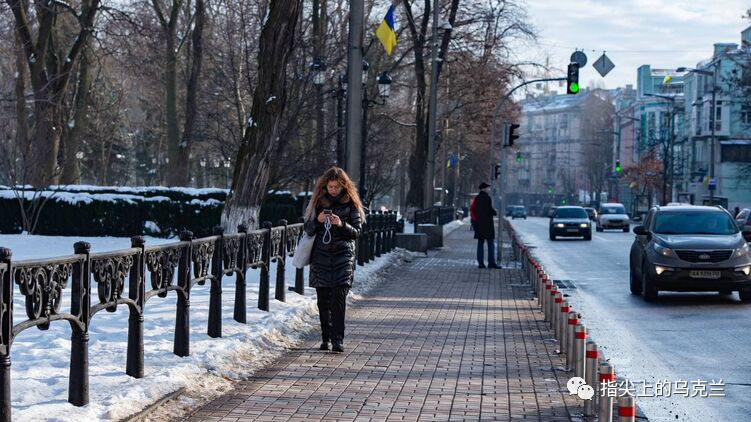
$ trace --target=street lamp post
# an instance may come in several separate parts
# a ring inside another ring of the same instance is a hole
[[[714,189],[710,188],[709,190],[710,196],[710,205],[714,205],[714,192],[716,188],[715,175],[715,150],[716,136],[715,132],[716,126],[716,103],[717,81],[717,77],[721,59],[717,58],[705,66],[708,67],[713,66],[713,71],[711,72],[701,69],[692,69],[685,67],[680,67],[675,70],[681,72],[686,71],[701,74],[707,76],[711,75],[713,79],[712,88],[712,97],[710,111],[709,121],[711,125],[710,156],[710,184],[715,182]]]
[[[384,105],[387,99],[390,95],[390,90],[392,79],[387,72],[383,72],[377,79],[378,85],[378,97],[381,101],[368,98],[367,79],[367,71],[369,67],[368,63],[363,60],[363,88],[362,92],[363,96],[362,106],[363,110],[361,131],[362,147],[360,153],[360,182],[359,184],[360,196],[366,205],[370,202],[366,185],[367,179],[367,169],[366,165],[367,153],[368,128],[367,124],[368,109],[376,105]]]

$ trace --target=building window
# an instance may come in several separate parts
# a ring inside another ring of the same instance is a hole
[[[701,107],[697,107],[696,112],[695,131],[695,135],[700,135],[701,133],[701,129],[703,125],[702,117],[703,117],[702,109]]]
[[[743,124],[751,124],[751,103],[743,103],[741,107],[741,119]]]
[[[721,150],[721,162],[736,162],[751,163],[751,145],[722,145]]]
[[[722,101],[717,101],[716,107],[715,120],[715,131],[721,131],[722,129]]]

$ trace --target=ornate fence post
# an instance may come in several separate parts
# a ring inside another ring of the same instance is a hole
[[[224,273],[223,269],[224,241],[224,229],[218,226],[213,229],[213,234],[219,236],[215,244],[211,264],[211,272],[213,276],[213,280],[211,280],[208,325],[207,333],[209,337],[218,338],[222,336],[222,322],[221,318],[222,296],[222,288],[221,284]]]
[[[369,233],[371,222],[370,217],[371,217],[370,213],[367,213],[366,218],[366,222],[363,223],[360,235],[360,250],[358,256],[360,265],[364,265],[365,263],[369,262],[368,256],[369,244]]]
[[[385,214],[379,211],[376,215],[377,215],[377,222],[376,241],[375,256],[380,257],[383,252],[384,247],[385,233]]]
[[[81,325],[71,324],[72,329],[71,346],[71,357],[69,381],[69,392],[68,401],[75,406],[83,406],[89,403],[88,339],[88,328],[90,316],[90,262],[89,258],[90,246],[89,242],[75,242],[74,247],[74,253],[86,255],[82,261],[76,262],[73,266],[73,277],[71,308],[71,313],[79,319]]]
[[[277,260],[276,284],[275,293],[275,299],[285,303],[286,297],[286,292],[287,288],[285,284],[286,249],[287,224],[287,220],[283,219],[279,221],[283,229],[281,232],[281,236]]]
[[[396,211],[389,211],[389,242],[388,251],[391,252],[395,247],[396,220]]]
[[[3,270],[0,274],[0,335],[2,335],[0,350],[0,386],[2,397],[2,401],[0,404],[0,421],[6,422],[10,422],[11,418],[11,369],[10,348],[12,341],[12,332],[13,322],[12,313],[13,293],[12,262],[11,264],[12,251],[7,248],[0,248],[0,265],[4,266]]]
[[[266,231],[264,234],[264,243],[262,249],[262,253],[263,265],[261,269],[259,288],[258,307],[260,310],[269,311],[269,293],[270,275],[269,277],[270,263],[271,233],[272,227],[271,222],[265,220],[262,224],[262,228]]]
[[[192,245],[193,233],[187,230],[180,233],[180,240],[189,243],[182,248],[178,266],[178,286],[180,289],[176,290],[178,296],[177,300],[176,321],[173,353],[182,357],[189,356],[190,352],[190,321],[189,317],[190,301],[190,271],[192,251]]]
[[[296,268],[295,281],[295,291],[297,294],[304,295],[304,269],[300,268]],[[303,224],[303,228],[300,234],[302,237],[305,233],[304,226]],[[301,217],[299,222],[304,224],[304,218]],[[297,240],[299,241],[299,237]]]
[[[235,299],[234,306],[234,312],[233,317],[235,321],[242,323],[246,323],[246,316],[247,312],[246,307],[246,282],[247,260],[247,235],[248,227],[241,223],[238,227],[238,232],[242,234],[240,241],[240,249],[238,259],[238,268],[241,270],[236,275]]]
[[[142,378],[144,375],[144,360],[143,329],[144,317],[143,317],[145,293],[144,279],[145,259],[145,242],[143,236],[135,236],[131,238],[131,248],[140,248],[140,251],[131,267],[129,277],[129,286],[128,290],[129,298],[135,302],[137,306],[129,308],[128,333],[128,345],[126,363],[126,374],[135,378]]]
[[[378,228],[378,219],[377,214],[371,212],[370,217],[371,221],[369,222],[368,241],[367,257],[366,262],[370,262],[370,261],[375,259],[376,236],[376,232]]]

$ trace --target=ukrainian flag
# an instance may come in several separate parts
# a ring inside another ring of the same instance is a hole
[[[395,32],[394,19],[394,5],[391,5],[384,19],[379,26],[376,32],[376,36],[384,46],[388,55],[391,55],[393,47],[397,44],[397,40]]]

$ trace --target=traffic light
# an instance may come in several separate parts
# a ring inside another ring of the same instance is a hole
[[[567,81],[567,94],[579,94],[579,65],[575,63],[568,64]]]
[[[514,140],[519,138],[519,135],[514,133],[520,126],[519,124],[515,124],[511,123],[509,127],[508,140],[507,146],[509,147],[513,146]]]
[[[494,179],[496,180],[499,178],[500,174],[500,165],[495,165],[494,168]]]
[[[553,193],[553,189],[552,187],[548,187],[548,193],[551,194]]]
[[[516,160],[519,164],[520,163],[522,162],[522,157],[521,152],[517,152],[516,156]]]
[[[620,160],[616,160],[616,164],[615,169],[616,173],[618,174],[622,172],[622,168],[621,165]]]

